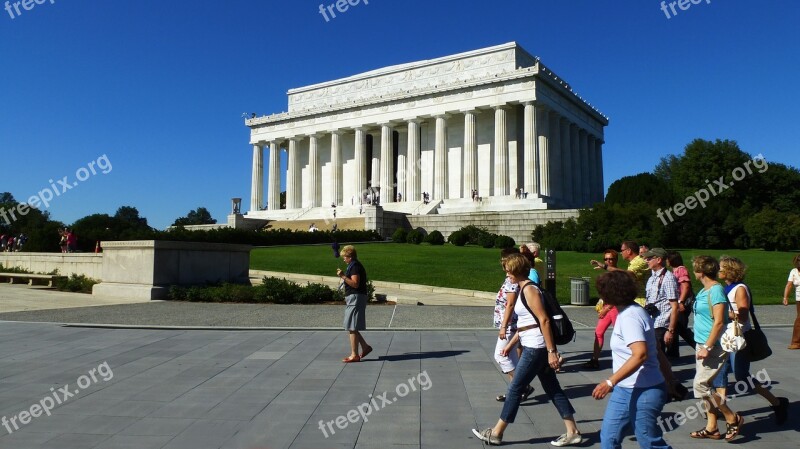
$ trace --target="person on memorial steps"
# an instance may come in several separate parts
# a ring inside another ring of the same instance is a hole
[[[351,245],[346,245],[341,250],[341,256],[348,265],[345,271],[337,268],[337,276],[343,280],[345,295],[345,301],[344,328],[348,331],[351,349],[351,354],[343,359],[344,363],[358,362],[369,354],[373,348],[369,346],[359,331],[366,330],[366,320],[365,311],[367,303],[367,274],[364,267],[358,260],[355,248]],[[359,345],[362,351],[358,353]]]
[[[605,302],[617,309],[618,314],[610,341],[613,360],[613,371],[611,376],[597,385],[591,394],[597,401],[611,394],[603,419],[600,435],[602,449],[620,449],[626,429],[630,425],[640,447],[644,449],[671,449],[670,445],[664,441],[662,429],[657,424],[662,410],[667,400],[665,380],[660,368],[656,337],[652,319],[646,311],[634,301],[637,294],[635,279],[630,273],[616,271],[601,275],[596,282],[598,292]]]
[[[472,429],[472,433],[478,438],[490,445],[500,445],[508,424],[513,423],[519,410],[521,397],[526,386],[530,384],[534,377],[538,377],[546,394],[556,407],[566,427],[566,433],[551,442],[553,446],[567,446],[580,444],[583,440],[574,418],[575,411],[560,385],[554,370],[560,367],[559,356],[553,337],[550,320],[545,308],[539,288],[527,278],[530,268],[528,260],[520,254],[510,254],[505,261],[506,271],[512,281],[519,284],[519,294],[514,309],[518,317],[517,334],[523,346],[523,352],[518,362],[513,379],[509,387],[500,417],[495,426],[482,430]]]

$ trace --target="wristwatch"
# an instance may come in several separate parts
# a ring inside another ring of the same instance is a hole
[[[609,379],[606,379],[605,381],[609,387],[613,388],[614,386],[613,382]]]
[[[712,350],[714,346],[709,346],[705,344],[703,344],[702,347],[703,348],[707,350],[707,351],[711,351]]]

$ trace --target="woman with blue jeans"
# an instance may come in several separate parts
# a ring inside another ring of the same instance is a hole
[[[523,351],[516,367],[513,380],[509,386],[501,415],[496,425],[482,431],[471,429],[474,435],[489,445],[501,445],[503,434],[509,423],[513,423],[519,408],[522,394],[533,379],[538,376],[544,390],[557,409],[565,424],[566,433],[550,443],[554,446],[567,446],[582,443],[582,438],[573,416],[575,412],[559,383],[554,370],[559,368],[559,358],[552,334],[549,317],[546,311],[538,288],[528,278],[530,264],[526,258],[520,254],[510,254],[504,263],[507,273],[519,286],[519,296],[513,308],[518,317],[516,335],[523,347]]]
[[[640,447],[644,449],[672,449],[664,440],[660,414],[667,400],[666,384],[659,365],[660,361],[652,318],[635,300],[638,290],[634,278],[624,271],[613,271],[602,275],[596,281],[597,290],[606,303],[617,308],[618,314],[610,341],[613,363],[613,374],[594,388],[592,395],[596,400],[604,399],[611,391],[611,396],[604,416],[600,434],[602,449],[620,449],[627,429],[630,425]]]

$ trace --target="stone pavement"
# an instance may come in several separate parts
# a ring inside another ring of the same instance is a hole
[[[283,448],[480,448],[484,445],[470,434],[471,427],[485,428],[497,421],[502,406],[493,397],[506,391],[506,380],[492,360],[496,332],[487,328],[492,307],[420,306],[371,306],[368,310],[369,329],[364,335],[376,350],[362,363],[343,364],[340,359],[347,354],[347,335],[340,330],[341,306],[284,306],[152,303],[6,313],[0,316],[0,327],[0,449],[192,448],[246,449]],[[777,428],[770,409],[761,397],[745,396],[732,399],[731,406],[745,416],[744,434],[733,443],[749,448],[797,447],[798,421],[791,418],[797,411],[798,351],[787,351],[794,311],[780,306],[759,307],[760,321],[784,325],[766,330],[776,354],[751,369],[770,382],[772,391],[793,401],[789,423]],[[559,379],[578,412],[575,417],[586,439],[581,447],[600,447],[598,432],[606,402],[591,399],[591,389],[610,374],[610,357],[605,351],[601,371],[580,370],[592,343],[592,312],[589,307],[567,309],[579,326],[577,341],[562,347],[567,364]],[[505,447],[549,447],[549,441],[563,432],[563,425],[536,380],[536,393],[526,402],[504,437]],[[687,433],[704,425],[698,417],[666,434],[673,447],[711,448],[725,442],[691,439]],[[131,325],[151,321],[167,326],[194,325],[210,329],[93,328],[55,324],[66,322],[101,323],[114,321]],[[673,368],[685,385],[690,387],[694,369],[690,348],[683,346],[683,357]],[[694,407],[694,399],[666,405],[663,422]],[[15,295],[16,286],[0,285],[0,303]],[[223,328],[252,326],[275,329],[241,331]],[[632,437],[623,447],[638,447]],[[49,417],[41,408],[53,405]],[[42,298],[53,292],[38,292]]]

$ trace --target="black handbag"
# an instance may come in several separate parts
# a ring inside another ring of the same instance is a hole
[[[754,304],[752,300],[752,296],[750,296],[751,299],[749,311],[752,323],[751,329],[744,333],[744,337],[746,341],[746,346],[744,351],[751,362],[759,361],[768,358],[773,352],[769,346],[767,338],[763,331],[761,329],[755,314],[754,311]],[[748,294],[750,294],[750,290],[747,285]]]

